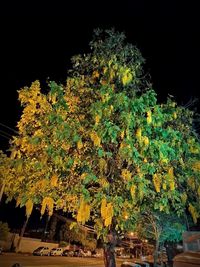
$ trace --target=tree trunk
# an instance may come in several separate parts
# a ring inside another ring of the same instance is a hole
[[[4,191],[5,185],[5,184],[4,182],[1,186],[0,193],[0,202],[1,202]]]
[[[16,251],[18,251],[19,250],[21,241],[25,231],[29,218],[29,217],[30,216],[26,217],[26,219],[21,230],[18,242],[17,241]]]
[[[105,243],[104,246],[104,263],[105,267],[116,267],[115,254],[115,249],[117,242],[117,240],[115,232],[110,232],[110,234],[108,236],[108,243]]]
[[[46,241],[47,233],[47,229],[49,224],[50,218],[49,214],[46,219],[45,226],[42,236],[41,240],[44,241]]]
[[[158,257],[159,241],[157,238],[156,243],[156,245],[154,255],[154,267],[157,267]]]
[[[48,238],[49,240],[53,241],[56,233],[56,228],[58,220],[58,219],[57,217],[53,215],[51,218],[50,225],[49,233]]]

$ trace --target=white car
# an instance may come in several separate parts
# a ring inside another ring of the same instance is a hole
[[[50,249],[47,247],[38,247],[37,249],[33,251],[33,255],[44,256],[49,256],[50,254]]]
[[[63,254],[63,248],[54,248],[50,251],[50,255],[53,256],[62,256]]]

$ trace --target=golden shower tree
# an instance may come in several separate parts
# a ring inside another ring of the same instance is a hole
[[[199,155],[200,147],[197,135],[193,129],[193,112],[178,105],[170,98],[163,104],[157,103],[156,93],[150,86],[143,76],[142,66],[144,61],[138,49],[132,45],[126,43],[124,34],[107,31],[96,31],[94,38],[90,44],[91,52],[85,55],[78,55],[72,59],[73,66],[64,85],[49,82],[49,89],[42,92],[39,81],[34,82],[30,87],[23,88],[19,92],[19,99],[23,108],[21,118],[18,123],[19,135],[14,137],[11,143],[12,175],[8,177],[5,189],[6,194],[10,198],[14,197],[21,206],[26,206],[27,216],[31,214],[33,205],[41,205],[41,215],[46,211],[51,215],[54,209],[60,209],[71,213],[79,224],[89,223],[93,225],[98,237],[104,240],[105,267],[115,267],[114,248],[117,241],[117,234],[133,229],[136,215],[148,206],[153,210],[158,210],[169,214],[171,209],[180,214],[188,207],[195,221],[199,216],[198,203],[200,195]]]

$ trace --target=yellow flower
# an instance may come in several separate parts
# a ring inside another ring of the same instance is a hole
[[[175,111],[173,114],[173,118],[176,119],[177,119],[177,113]]]
[[[166,183],[163,183],[162,186],[165,191],[167,187]]]
[[[95,123],[98,124],[100,120],[100,116],[98,115],[96,115],[95,118]]]
[[[124,137],[124,133],[125,134],[124,130],[122,131],[120,137],[121,135],[121,139],[125,138]]]
[[[153,176],[153,180],[154,186],[156,190],[157,193],[160,192],[161,183],[160,176],[158,174],[154,174]]]
[[[25,205],[26,209],[26,215],[28,218],[31,214],[33,209],[33,204],[32,200],[29,199],[26,203]]]
[[[141,128],[138,128],[136,131],[136,138],[139,140],[141,140],[142,132]]]
[[[80,139],[77,143],[77,147],[79,150],[82,149],[83,145],[82,141]]]
[[[129,170],[125,169],[122,169],[122,173],[121,174],[124,180],[127,181],[131,180],[132,174]]]
[[[100,138],[97,134],[96,132],[92,132],[90,135],[92,142],[93,140],[94,145],[100,147],[101,143],[101,139]]]
[[[57,185],[58,177],[55,173],[51,178],[51,186],[52,186],[56,187]]]
[[[106,212],[107,202],[105,198],[103,198],[101,204],[101,216],[104,220],[106,217]]]
[[[99,72],[97,70],[93,71],[93,75],[92,73],[93,78],[99,78]]]
[[[188,209],[192,216],[193,220],[196,225],[197,222],[198,217],[199,219],[199,215],[195,207],[194,207],[190,202],[189,207]]]
[[[51,197],[45,197],[42,202],[41,212],[40,212],[42,216],[45,212],[45,211],[47,207],[47,210],[50,217],[53,213],[54,201]]]
[[[90,216],[90,209],[91,209],[89,204],[86,203],[84,199],[81,198],[79,210],[78,208],[77,219],[77,221],[84,224],[85,222],[89,220]]]
[[[134,200],[135,199],[136,189],[136,185],[132,185],[130,190],[132,199]]]
[[[144,136],[143,139],[145,146],[148,146],[149,145],[149,141],[148,137]]]
[[[147,123],[150,124],[152,122],[151,111],[148,111],[147,114]]]

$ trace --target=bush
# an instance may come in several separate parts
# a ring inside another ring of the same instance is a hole
[[[66,247],[70,244],[68,242],[62,241],[59,243],[59,247]]]
[[[8,224],[1,221],[0,222],[0,240],[6,240],[8,236],[9,230]]]

